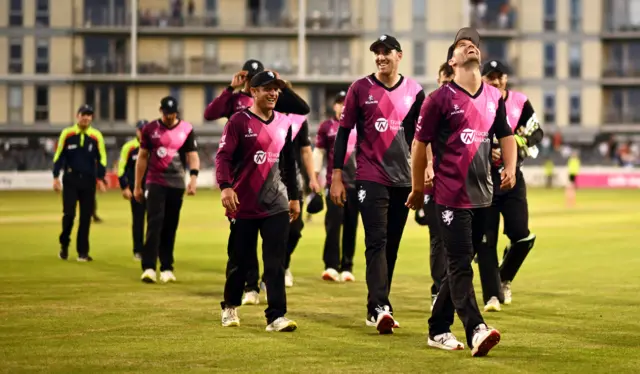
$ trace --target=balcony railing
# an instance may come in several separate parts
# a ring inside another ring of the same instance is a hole
[[[137,14],[139,26],[151,28],[208,28],[220,26],[220,17],[217,13],[204,14],[190,14],[186,12],[172,12],[168,10],[154,11],[147,9],[141,9]],[[337,12],[316,10],[309,12],[306,18],[306,27],[311,31],[337,30],[352,31],[361,27],[362,19],[356,19],[352,13],[348,11]],[[298,25],[298,14],[286,11],[267,11],[247,9],[245,15],[245,26],[253,28],[274,28],[295,30]],[[106,7],[86,9],[84,18],[78,26],[83,28],[102,27],[108,27],[129,29],[131,25],[131,13],[124,9],[112,9]],[[242,27],[235,31],[244,31]]]
[[[632,61],[616,63],[610,63],[605,66],[603,70],[603,77],[608,78],[625,78],[623,77],[635,78],[640,77],[640,62]]]
[[[508,4],[504,4],[499,7],[489,7],[485,2],[480,2],[478,5],[470,4],[470,10],[469,19],[472,27],[479,29],[490,30],[512,30],[516,28],[517,13],[515,9],[511,8]]]
[[[637,124],[640,128],[640,111],[636,110],[624,110],[620,108],[610,108],[605,115],[605,124],[627,124],[632,123]]]

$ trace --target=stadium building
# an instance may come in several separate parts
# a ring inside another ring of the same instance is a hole
[[[0,67],[0,133],[54,135],[74,121],[74,112],[83,102],[95,106],[95,125],[107,135],[130,135],[136,119],[157,117],[159,97],[170,94],[180,99],[182,116],[193,123],[205,142],[215,143],[224,122],[205,123],[202,116],[205,106],[226,87],[246,59],[256,58],[294,83],[294,88],[310,103],[313,128],[329,113],[334,95],[355,80],[375,69],[367,46],[383,32],[397,36],[405,53],[400,72],[418,79],[427,90],[434,88],[437,71],[458,28],[467,25],[477,26],[483,37],[482,48],[485,61],[492,58],[502,59],[512,67],[512,87],[528,94],[548,134],[560,132],[565,142],[591,144],[599,133],[635,133],[640,126],[640,89],[640,5],[634,0],[452,0],[443,8],[443,0],[45,0],[0,0]],[[121,141],[119,136],[106,139],[115,148]]]

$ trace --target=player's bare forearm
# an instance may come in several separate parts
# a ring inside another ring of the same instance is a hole
[[[142,180],[147,168],[149,154],[147,149],[140,148],[137,159],[136,163],[135,174],[135,187],[142,187]]]
[[[189,167],[190,170],[199,170],[200,168],[200,163],[199,156],[197,152],[191,152],[187,153],[187,160]]]
[[[427,144],[426,147],[426,158],[428,166],[433,164],[433,157],[432,146],[431,144]],[[415,143],[415,140],[414,141]]]
[[[425,174],[425,170],[427,165],[427,146],[426,144],[414,139],[412,143],[411,163],[412,175],[412,191],[422,191],[424,187]]]
[[[502,156],[505,168],[515,172],[517,161],[517,145],[513,135],[504,137],[499,140]]]

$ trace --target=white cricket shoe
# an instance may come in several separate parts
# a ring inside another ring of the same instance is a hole
[[[340,275],[335,269],[331,268],[327,268],[322,274],[322,279],[326,281],[330,281],[339,282],[340,278]]]
[[[474,330],[474,334],[472,339],[473,347],[471,353],[473,357],[479,357],[486,356],[491,349],[497,345],[500,341],[501,336],[498,330],[488,327],[484,324],[479,324]]]
[[[237,309],[232,307],[228,307],[224,309],[223,309],[221,313],[221,323],[223,327],[236,327],[240,326],[240,320],[237,313]]]
[[[291,332],[297,329],[297,323],[285,317],[279,317],[266,327],[266,331],[271,332]]]
[[[509,306],[512,302],[511,282],[507,281],[502,283],[502,289],[504,296],[504,304]]]
[[[286,269],[285,272],[285,277],[284,284],[285,282],[285,287],[292,287],[293,285],[293,276],[290,270],[291,269]]]
[[[437,335],[432,338],[429,335],[428,340],[428,344],[429,346],[445,350],[464,350],[464,344],[457,340],[457,339],[452,333],[448,332],[449,333],[445,333]]]
[[[160,275],[160,280],[162,283],[175,282],[176,282],[176,278],[171,270],[165,270],[167,271],[162,271]]]
[[[244,297],[242,301],[242,305],[259,305],[260,303],[259,293],[255,291],[249,291],[244,294]]]
[[[355,278],[353,274],[351,272],[347,271],[343,271],[340,275],[340,281],[343,282],[355,282]]]
[[[485,306],[484,309],[485,312],[497,312],[501,311],[501,307],[498,298],[494,296],[490,298],[490,299]]]
[[[141,277],[141,280],[146,283],[156,283],[157,279],[156,271],[152,269],[146,269],[143,273]]]

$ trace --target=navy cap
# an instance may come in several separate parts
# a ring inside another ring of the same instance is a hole
[[[145,119],[141,120],[140,120],[136,123],[136,127],[139,131],[140,130],[144,129],[142,128],[149,122]]]
[[[341,103],[345,101],[346,97],[346,91],[341,91],[336,95],[334,103]]]
[[[324,208],[324,202],[323,198],[321,194],[312,193],[308,196],[307,201],[307,207],[306,209],[307,213],[311,214],[315,214],[321,212]]]
[[[498,60],[491,60],[483,65],[482,73],[482,77],[493,73],[505,74],[509,74],[509,70],[507,66],[500,61]]]
[[[94,110],[93,107],[87,104],[84,104],[80,106],[77,112],[79,114],[88,114],[92,115],[94,114]]]
[[[252,77],[261,72],[264,71],[264,65],[258,60],[252,59],[248,59],[244,64],[242,70],[247,71],[248,77]]]
[[[375,51],[375,49],[381,45],[391,50],[395,50],[399,52],[402,52],[401,46],[397,39],[392,36],[387,34],[383,34],[375,41],[370,45],[370,51]]]
[[[276,77],[275,73],[271,71],[264,71],[257,74],[252,78],[250,82],[250,86],[255,88],[256,87],[264,86],[272,83],[276,83],[279,89],[283,89],[286,87],[286,83],[282,80]]]
[[[178,103],[176,99],[170,96],[166,96],[168,97],[164,97],[161,101],[160,108],[164,114],[170,114],[177,113],[178,111]]]

